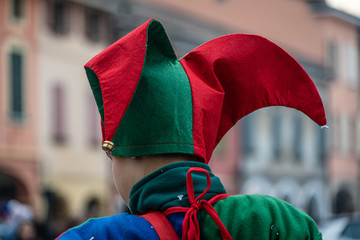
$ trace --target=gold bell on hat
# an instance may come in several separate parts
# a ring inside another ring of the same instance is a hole
[[[104,141],[102,145],[102,149],[106,152],[110,152],[114,150],[115,147],[114,146],[113,142],[109,141]]]

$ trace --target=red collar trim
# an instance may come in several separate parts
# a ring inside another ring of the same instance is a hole
[[[189,200],[191,207],[173,207],[166,210],[162,213],[166,216],[172,213],[181,212],[186,212],[182,227],[182,238],[185,240],[200,240],[200,230],[199,223],[197,219],[197,213],[199,209],[204,209],[210,216],[219,228],[223,239],[226,240],[230,240],[233,238],[231,236],[220,219],[216,211],[212,205],[218,201],[224,199],[231,195],[227,194],[220,194],[215,196],[209,200],[202,200],[201,198],[207,193],[210,188],[211,184],[210,174],[204,169],[196,167],[190,168],[187,173],[187,189]],[[192,176],[191,173],[193,172],[201,172],[206,174],[207,178],[207,188],[199,196],[195,198],[194,191]]]

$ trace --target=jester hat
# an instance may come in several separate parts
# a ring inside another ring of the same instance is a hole
[[[103,139],[103,149],[115,156],[137,156],[172,153],[181,153],[199,156],[207,164],[215,147],[228,130],[241,118],[258,109],[270,106],[285,106],[299,110],[321,126],[327,124],[323,104],[314,84],[302,67],[288,54],[275,44],[260,36],[245,34],[233,34],[220,37],[210,41],[197,48],[178,60],[164,28],[158,20],[151,19],[128,34],[91,59],[85,66],[86,72],[100,113]]]

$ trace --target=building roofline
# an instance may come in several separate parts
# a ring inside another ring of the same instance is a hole
[[[321,17],[328,16],[332,17],[337,18],[353,25],[360,27],[360,18],[354,15],[338,9],[332,7],[325,2],[323,1],[308,1],[316,15],[317,16]]]
[[[70,2],[76,3],[89,7],[101,10],[102,11],[111,13],[115,14],[119,13],[121,8],[121,4],[123,4],[123,1],[121,0],[67,0]]]

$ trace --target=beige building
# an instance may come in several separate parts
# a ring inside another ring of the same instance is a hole
[[[111,163],[106,157],[101,148],[100,118],[83,68],[84,64],[110,44],[114,36],[113,17],[117,7],[116,1],[109,1],[105,3],[101,1],[65,1],[39,0],[39,16],[37,42],[37,64],[36,68],[38,84],[37,104],[40,109],[37,134],[39,143],[38,156],[42,164],[41,168],[42,182],[50,208],[49,217],[55,218],[68,217],[85,217],[109,214],[112,190]]]

